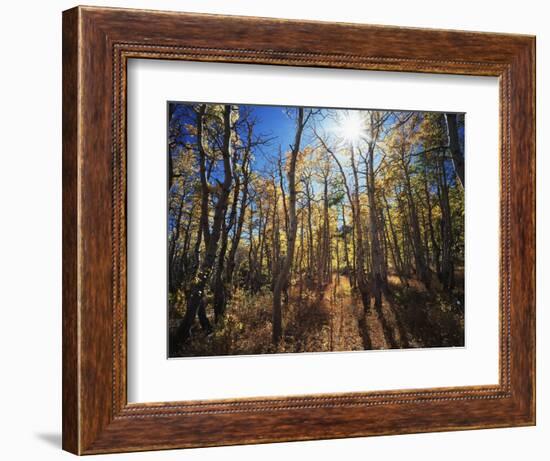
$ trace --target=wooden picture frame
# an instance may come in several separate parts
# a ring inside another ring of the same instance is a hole
[[[535,421],[535,37],[528,36],[331,23],[87,7],[76,7],[63,13],[63,449],[76,454],[86,454],[407,433],[534,425]],[[498,385],[284,397],[129,404],[126,397],[126,224],[125,220],[126,62],[131,58],[224,62],[490,76],[500,78],[500,249],[500,339],[499,360],[500,380]]]

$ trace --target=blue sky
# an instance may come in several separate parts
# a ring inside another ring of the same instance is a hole
[[[255,161],[252,166],[256,169],[261,169],[263,165],[269,158],[276,159],[278,155],[280,146],[282,152],[288,152],[295,141],[297,108],[286,106],[239,105],[240,110],[251,110],[253,115],[258,121],[255,132],[271,139],[268,145],[264,146],[262,149],[264,156],[260,153],[256,153]],[[317,144],[311,129],[311,122],[302,135],[301,148],[313,144]],[[321,121],[317,116],[316,123],[325,129],[334,123],[331,121]]]
[[[295,129],[295,124],[293,120],[291,120],[285,112],[286,107],[274,106],[259,106],[247,106],[252,108],[254,115],[258,117],[259,124],[257,129],[261,132],[268,134],[268,133],[277,138],[276,143],[283,145],[292,143],[293,133]]]
[[[252,166],[253,170],[260,172],[271,161],[277,158],[279,153],[279,146],[283,153],[288,151],[293,143],[296,129],[295,115],[297,111],[296,107],[257,105],[238,105],[240,111],[250,111],[252,118],[256,119],[255,136],[261,135],[272,140],[255,151]],[[189,109],[193,107],[194,103],[180,103],[172,102],[170,106],[171,112],[175,110],[178,119],[184,123],[194,123],[194,116]],[[334,132],[336,126],[334,120],[327,119],[322,121],[316,116],[316,122],[320,131]],[[313,144],[317,144],[313,138],[311,130],[307,129],[302,136],[301,148]],[[350,118],[358,110],[342,110],[343,116]],[[184,134],[186,141],[197,142]],[[462,129],[459,135],[463,140],[464,133]],[[453,179],[453,175],[448,175]],[[336,134],[339,138],[338,131]]]

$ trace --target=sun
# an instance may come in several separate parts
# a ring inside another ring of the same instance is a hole
[[[358,111],[348,111],[339,118],[338,123],[338,130],[341,137],[347,142],[353,144],[357,144],[361,139],[364,130],[363,121]]]

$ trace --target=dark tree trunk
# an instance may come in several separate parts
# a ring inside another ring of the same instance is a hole
[[[406,193],[408,202],[412,241],[416,272],[420,280],[423,282],[427,289],[429,289],[431,285],[431,278],[429,269],[426,262],[424,249],[423,247],[417,211],[413,195],[408,167],[404,163],[404,170]]]
[[[205,311],[204,292],[215,264],[217,251],[232,181],[231,154],[232,149],[231,142],[231,113],[232,109],[230,105],[225,105],[223,117],[224,132],[222,149],[224,178],[219,184],[219,194],[215,207],[211,233],[208,222],[208,197],[204,197],[208,192],[208,184],[206,184],[205,165],[205,153],[203,145],[203,136],[202,129],[204,121],[204,109],[200,110],[198,124],[198,137],[202,191],[201,207],[202,211],[201,219],[205,236],[205,255],[197,274],[189,289],[189,297],[187,303],[187,309],[183,319],[176,332],[173,345],[184,344],[189,338],[193,324],[198,313],[201,326],[207,333],[211,331],[211,326]]]
[[[345,257],[346,269],[348,277],[350,281],[350,286],[355,289],[355,279],[353,269],[350,263],[349,255],[348,242],[348,232],[345,217],[345,209],[342,205],[342,217],[343,235],[344,247]]]
[[[440,281],[445,289],[449,290],[454,287],[454,268],[452,250],[453,239],[452,230],[452,219],[448,191],[448,186],[445,169],[445,162],[442,152],[439,161],[439,190],[441,213],[441,237],[442,245]]]
[[[382,192],[382,196],[386,210],[387,220],[391,234],[391,238],[393,243],[390,247],[393,253],[394,265],[397,273],[402,281],[404,278],[404,273],[403,262],[401,257],[401,253],[396,232],[394,227],[393,220],[391,216],[390,209],[386,196],[384,192]]]
[[[374,158],[374,151],[375,145],[373,140],[369,146],[366,163],[367,171],[367,194],[369,206],[369,225],[371,258],[372,288],[372,292],[374,299],[374,304],[377,309],[380,309],[382,305],[382,293],[385,287],[385,280],[383,276],[383,272],[382,251],[380,241],[380,236],[377,205],[376,206],[375,189]]]
[[[427,205],[428,220],[428,224],[430,239],[432,247],[432,258],[435,270],[438,275],[441,271],[440,266],[440,250],[439,246],[435,237],[435,233],[433,225],[433,208],[429,188],[428,177],[428,173],[425,165],[424,172],[424,178],[423,180],[425,197]]]
[[[282,290],[286,288],[288,284],[293,261],[297,228],[296,203],[296,198],[297,194],[295,177],[296,167],[304,126],[307,121],[307,117],[304,121],[304,108],[297,108],[297,126],[294,144],[291,150],[287,175],[289,193],[288,198],[288,233],[287,238],[286,253],[281,262],[280,267],[275,278],[273,286],[273,343],[277,345],[280,341],[282,336],[282,307],[281,298]]]
[[[450,150],[456,175],[461,185],[464,187],[465,174],[464,155],[459,140],[459,131],[457,117],[457,113],[446,113],[445,115],[449,144],[449,150]]]

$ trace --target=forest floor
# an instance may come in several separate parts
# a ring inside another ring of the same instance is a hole
[[[382,295],[382,306],[378,309],[372,306],[365,315],[361,302],[353,292],[348,276],[335,275],[325,289],[319,306],[327,312],[328,321],[328,343],[330,351],[371,350],[447,346],[458,346],[463,345],[464,324],[461,320],[462,313],[460,308],[454,308],[438,294],[429,292],[418,282],[413,279],[407,280],[406,285],[397,277],[390,277],[388,291]]]
[[[329,327],[326,333],[328,337],[329,350],[334,351],[366,350],[375,349],[386,349],[398,347],[401,342],[400,328],[397,322],[395,314],[385,296],[383,300],[382,312],[378,311],[373,308],[365,315],[361,302],[353,292],[349,278],[343,275],[334,275],[332,281],[326,286],[320,301],[320,307],[327,312],[327,316],[329,320]]]
[[[381,308],[375,308],[373,303],[365,315],[362,303],[353,289],[347,276],[336,274],[324,288],[316,292],[295,286],[290,290],[289,299],[283,311],[284,338],[276,348],[271,341],[271,292],[262,292],[255,296],[237,291],[234,295],[222,325],[217,325],[213,334],[205,335],[197,325],[193,332],[192,340],[176,356],[238,355],[289,352],[319,352],[394,349],[399,348],[448,347],[464,346],[464,318],[463,293],[456,291],[449,295],[435,289],[429,291],[415,279],[400,280],[397,276],[389,276],[388,289],[383,295]]]

